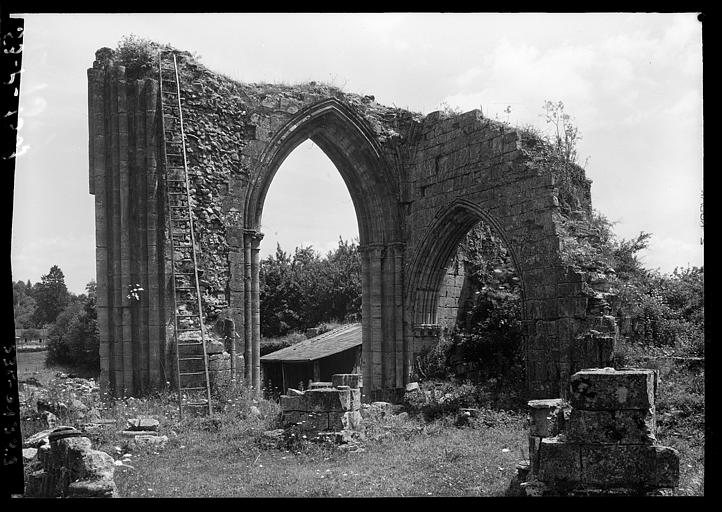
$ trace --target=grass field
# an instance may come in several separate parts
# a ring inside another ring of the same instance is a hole
[[[515,472],[516,463],[527,456],[525,413],[485,409],[480,420],[471,427],[455,427],[450,416],[428,422],[413,417],[395,416],[390,419],[366,422],[366,440],[360,443],[359,451],[343,451],[308,442],[300,442],[284,448],[268,448],[259,443],[262,432],[275,428],[278,404],[263,400],[255,402],[242,395],[226,397],[212,420],[202,418],[179,421],[176,404],[169,395],[101,402],[91,404],[101,409],[104,417],[117,421],[91,437],[94,446],[118,459],[126,452],[125,439],[119,435],[129,417],[152,416],[161,420],[161,433],[169,437],[168,445],[160,451],[133,451],[127,466],[116,466],[115,478],[121,497],[316,497],[475,496],[503,496]],[[657,406],[659,443],[679,449],[680,454],[680,484],[676,495],[704,495],[704,371],[665,366],[660,369],[661,377]],[[52,380],[58,370],[69,374],[70,368],[44,367],[44,353],[18,353],[19,380],[33,376],[43,383],[55,386]],[[25,437],[43,427],[29,421],[22,429]],[[253,403],[262,411],[261,419],[248,412]]]

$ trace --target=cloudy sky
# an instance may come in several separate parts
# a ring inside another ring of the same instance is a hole
[[[427,114],[446,105],[465,111],[480,107],[485,116],[545,128],[541,113],[544,100],[563,101],[584,136],[578,147],[582,162],[588,157],[587,175],[592,181],[592,206],[616,223],[616,234],[627,239],[644,230],[654,235],[644,258],[646,266],[670,273],[676,266],[703,265],[700,218],[702,183],[702,30],[695,14],[479,14],[101,14],[25,14],[25,37],[21,91],[21,123],[16,168],[12,244],[12,278],[36,281],[56,263],[64,270],[69,288],[79,294],[95,275],[93,198],[88,192],[87,70],[100,46],[115,47],[123,35],[133,34],[196,52],[207,67],[244,82],[284,82],[327,81],[350,93],[373,94],[378,102]],[[347,239],[358,236],[351,199],[334,166],[309,140],[290,155],[273,181],[264,210],[262,256],[274,251],[278,241],[285,250],[308,243],[324,253],[335,246],[340,235]]]

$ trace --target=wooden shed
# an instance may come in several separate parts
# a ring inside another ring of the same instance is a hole
[[[260,357],[263,375],[263,381],[267,390],[273,394],[282,394],[287,392],[288,388],[307,389],[310,382],[331,381],[332,374],[347,373],[361,373],[361,351],[362,345],[361,324],[357,323],[343,326]]]

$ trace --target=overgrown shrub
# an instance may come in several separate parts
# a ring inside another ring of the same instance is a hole
[[[122,37],[117,46],[116,51],[116,57],[121,64],[125,66],[126,76],[129,78],[142,78],[157,70],[158,63],[157,56],[160,45],[147,39],[132,35]]]

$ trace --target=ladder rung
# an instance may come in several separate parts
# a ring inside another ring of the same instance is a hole
[[[197,328],[181,328],[177,329],[177,332],[187,332],[200,331],[200,327],[195,327]]]
[[[179,361],[184,361],[199,360],[203,360],[203,357],[201,356],[197,356],[199,357],[189,357],[179,358]]]
[[[197,375],[201,375],[205,374],[205,371],[201,371],[203,372],[182,372],[178,374],[181,376],[188,376]]]
[[[197,341],[199,342],[180,342],[179,341],[178,346],[197,346],[202,344],[202,341]]]
[[[205,401],[191,402],[184,402],[183,405],[187,407],[197,407],[204,406],[204,407],[208,405],[208,400],[203,400]]]

